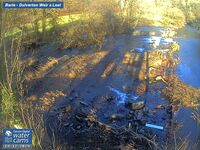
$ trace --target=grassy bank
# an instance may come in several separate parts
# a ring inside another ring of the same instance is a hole
[[[74,21],[76,21],[80,19],[81,17],[82,19],[81,14],[72,14],[74,15],[61,16],[57,17],[55,21],[55,18],[47,18],[46,21],[46,30],[48,31],[54,28],[54,22],[56,25],[56,27],[61,27],[66,25]],[[15,28],[10,29],[10,31],[7,31],[5,34],[6,37],[9,37],[19,34],[21,31],[22,30],[17,27],[13,27]],[[34,29],[32,24],[30,23],[26,23],[24,27],[26,31],[27,30],[30,33],[34,32]],[[42,32],[42,20],[39,20],[38,23],[38,31]]]

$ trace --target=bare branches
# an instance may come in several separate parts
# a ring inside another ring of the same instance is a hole
[[[199,110],[197,110],[193,112],[191,117],[196,121],[197,121],[198,124],[200,124],[200,114]]]

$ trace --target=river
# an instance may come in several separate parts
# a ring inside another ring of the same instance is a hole
[[[192,28],[187,26],[187,27],[180,30],[179,30],[178,34],[178,38],[176,39],[180,45],[180,50],[178,53],[179,58],[180,56],[181,63],[178,65],[177,70],[177,74],[182,81],[191,86],[198,88],[200,88],[200,36],[196,30]],[[190,143],[190,147],[196,143],[200,144],[200,126],[191,118],[193,110],[188,108],[182,108],[175,116],[175,117],[178,121],[179,122],[183,124],[183,127],[180,129],[179,136],[183,138],[183,137],[187,137]],[[200,110],[197,111],[200,112]],[[197,146],[200,147],[200,145]]]

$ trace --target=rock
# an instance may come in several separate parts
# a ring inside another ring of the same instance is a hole
[[[136,116],[135,118],[139,120],[142,120],[144,118],[144,114],[142,113],[145,111],[139,111]]]
[[[130,111],[129,114],[134,115],[134,111]]]
[[[90,110],[87,109],[81,109],[77,111],[75,115],[75,119],[80,122],[81,122],[85,121],[88,115],[88,111]]]
[[[144,101],[141,101],[137,102],[130,102],[126,103],[126,106],[131,109],[134,110],[139,110],[143,108],[144,108],[145,104],[144,105]]]
[[[65,110],[66,113],[71,113],[72,111],[72,106],[70,105],[66,107]]]
[[[60,114],[58,113],[60,112],[51,111],[47,114],[51,117],[54,117]]]
[[[83,122],[85,119],[86,121],[87,115],[85,112],[79,111],[81,112],[77,112],[75,116],[76,120],[80,122]]]
[[[77,125],[76,128],[78,130],[82,129],[81,128],[81,125]]]
[[[134,50],[137,52],[141,53],[144,52],[145,49],[143,48],[135,48]]]
[[[74,98],[79,98],[79,94],[77,93],[75,93]]]
[[[131,91],[131,87],[126,85],[125,86],[124,84],[123,89],[125,92],[130,92]]]
[[[163,79],[162,76],[157,76],[156,79],[156,81],[162,80]]]
[[[132,127],[132,125],[130,121],[128,124],[128,129],[131,129]]]
[[[139,126],[143,126],[144,124],[144,120],[140,120],[136,119],[134,121],[134,125]]]
[[[69,99],[69,101],[73,101],[74,100],[71,96]]]
[[[162,98],[160,99],[164,101],[165,99],[166,98]]]
[[[54,108],[56,107],[52,108],[53,109],[49,111],[54,112],[58,111],[58,108]]]
[[[145,135],[145,130],[144,129],[140,129],[139,131],[138,129],[138,133],[139,133],[143,135]]]
[[[151,36],[155,36],[156,34],[156,32],[152,31],[150,31],[149,34]]]
[[[87,121],[86,124],[87,127],[91,127],[94,126],[94,123],[89,123],[91,122]]]
[[[106,76],[110,75],[114,68],[116,64],[114,62],[110,64],[106,67],[106,68],[101,76],[103,78],[108,77]]]
[[[84,120],[84,118],[80,116],[76,115],[75,117],[78,122],[83,122]]]
[[[85,102],[81,101],[80,100],[80,104],[84,106],[88,106],[90,105]]]
[[[65,123],[64,126],[67,127],[71,124],[69,123]]]
[[[68,77],[72,79],[76,77],[76,73],[74,71],[70,71],[72,72],[69,72]]]
[[[136,89],[136,93],[141,96],[144,95],[145,95],[145,94],[147,90],[147,86],[145,82],[143,82],[139,84]]]
[[[172,105],[172,111],[173,113],[178,112],[180,107],[178,106],[180,105]]]
[[[127,120],[131,120],[133,117],[134,116],[130,114],[129,113],[126,117]]]
[[[103,96],[102,98],[107,101],[109,102],[114,100],[114,97],[113,96],[105,95],[107,96]]]
[[[160,109],[164,108],[164,106],[160,104],[155,107],[156,109]]]
[[[107,96],[106,99],[108,101],[113,101],[114,99],[114,97],[112,96]]]
[[[119,114],[114,114],[109,117],[109,119],[112,121],[121,120],[125,117],[123,115]]]

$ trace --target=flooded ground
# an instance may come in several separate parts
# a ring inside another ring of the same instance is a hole
[[[121,35],[106,40],[102,50],[99,51],[89,50],[69,52],[61,52],[68,55],[67,60],[62,61],[50,72],[40,80],[36,82],[30,91],[31,94],[35,94],[40,98],[42,103],[48,95],[56,95],[51,102],[53,105],[46,114],[45,118],[45,122],[48,134],[53,134],[58,143],[66,144],[70,149],[131,149],[135,148],[140,149],[153,149],[157,148],[162,149],[162,146],[171,142],[173,145],[174,132],[176,128],[183,124],[183,127],[176,133],[176,137],[183,139],[187,137],[190,141],[190,148],[197,149],[200,136],[200,129],[196,122],[191,118],[192,109],[185,108],[180,106],[176,109],[176,106],[172,105],[168,99],[163,95],[162,90],[166,85],[165,79],[161,77],[173,74],[178,75],[179,79],[187,84],[197,88],[200,88],[200,62],[199,39],[190,37],[187,37],[187,32],[182,32],[185,34],[178,35],[178,38],[165,37],[163,28],[157,27],[140,27],[131,35]],[[178,54],[180,61],[178,65],[172,60],[167,58],[167,53],[171,43],[176,41],[180,44],[180,51]],[[62,94],[54,93],[59,90]],[[160,61],[160,58],[166,61]],[[182,141],[178,139],[177,142]],[[47,93],[51,91],[51,94]]]

